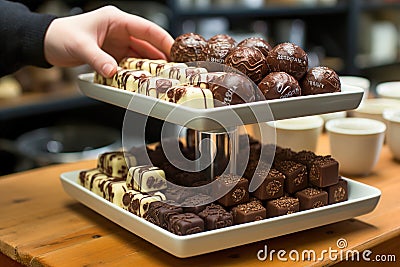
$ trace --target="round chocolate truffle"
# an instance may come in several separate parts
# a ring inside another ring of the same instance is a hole
[[[267,100],[273,99],[277,99],[293,97],[301,95],[301,88],[297,80],[292,76],[285,72],[272,72],[265,77],[258,85],[259,88]]]
[[[261,81],[265,76],[268,72],[268,69],[265,58],[261,51],[257,48],[245,47],[237,47],[230,52],[225,59],[225,64],[238,70],[249,77],[253,82],[257,83]]]
[[[206,53],[205,48],[208,42],[201,35],[193,33],[187,33],[181,35],[176,38],[171,48],[170,53],[171,60],[177,62],[206,61]]]
[[[267,57],[267,62],[270,72],[276,72],[281,71],[286,72],[294,77],[295,79],[300,80],[308,70],[308,57],[305,51],[300,47],[292,43],[281,43],[274,47],[269,53]]]
[[[245,76],[241,74],[235,73],[228,73],[214,79],[210,86],[210,90],[212,91],[216,106],[238,104],[251,102],[255,101],[255,92],[256,86],[250,79]]]
[[[223,34],[217,34],[209,39],[207,43],[206,50],[206,57],[207,61],[209,61],[223,64],[226,56],[229,54],[236,45],[236,41],[231,37],[229,35]]]
[[[247,38],[241,41],[237,46],[254,47],[259,49],[263,54],[266,58],[267,57],[269,52],[272,48],[272,46],[262,38],[260,37],[249,37],[251,38]]]
[[[302,95],[308,95],[319,94],[323,93],[340,92],[341,90],[341,85],[339,77],[335,71],[330,68],[323,66],[317,66],[319,67],[314,67],[309,70],[304,77],[301,83],[302,89]]]

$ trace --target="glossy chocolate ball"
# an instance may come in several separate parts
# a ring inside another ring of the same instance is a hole
[[[207,43],[206,50],[206,57],[207,61],[215,62],[218,63],[223,64],[226,56],[234,49],[236,45],[236,41],[233,38],[228,35],[224,34],[217,34],[209,39]]]
[[[272,72],[265,77],[258,85],[259,88],[267,100],[274,99],[279,99],[293,97],[302,95],[301,88],[297,80],[292,76],[285,72]]]
[[[171,48],[170,53],[171,60],[177,62],[206,61],[206,53],[205,49],[207,44],[207,41],[201,35],[193,33],[188,33],[180,35],[176,38]]]
[[[269,52],[267,58],[267,62],[270,72],[277,72],[282,71],[292,75],[295,79],[300,80],[308,70],[308,57],[306,53],[303,49],[296,45],[292,43],[281,43],[276,46],[271,50]]]
[[[210,90],[212,91],[216,106],[238,104],[251,102],[255,101],[255,92],[256,86],[250,79],[245,76],[241,74],[235,73],[228,73],[214,79],[210,85]]]
[[[268,72],[268,69],[265,58],[261,51],[257,48],[243,47],[237,47],[230,52],[225,59],[225,64],[238,70],[250,78],[253,82],[257,83],[263,79]]]
[[[269,52],[272,48],[272,46],[266,41],[263,38],[259,37],[249,37],[251,38],[247,38],[240,42],[237,46],[253,47],[257,48],[262,52],[265,57],[267,57]]]
[[[325,93],[340,92],[341,90],[341,85],[339,77],[337,73],[333,69],[323,66],[317,66],[319,67],[314,67],[309,70],[304,77],[301,82],[302,90],[303,95],[309,95]]]

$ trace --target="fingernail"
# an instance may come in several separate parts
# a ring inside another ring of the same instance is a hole
[[[102,69],[103,75],[108,76],[106,77],[110,77],[112,74],[114,70],[114,66],[112,64],[108,63],[107,63],[103,65]]]

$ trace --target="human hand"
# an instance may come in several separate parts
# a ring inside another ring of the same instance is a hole
[[[107,6],[90,12],[69,17],[55,19],[50,25],[45,36],[44,47],[46,60],[53,65],[67,67],[88,64],[97,72],[106,77],[111,77],[116,71],[118,63],[125,56],[158,59],[168,59],[171,46],[174,41],[172,37],[164,30],[159,26],[141,17],[129,14],[122,11],[115,7]]]

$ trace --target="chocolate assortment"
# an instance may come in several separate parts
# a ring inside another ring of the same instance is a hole
[[[218,34],[207,40],[202,36],[196,33],[185,33],[176,38],[170,50],[170,57],[172,61],[135,58],[128,57],[121,60],[116,74],[111,78],[107,78],[95,73],[93,82],[106,85],[178,104],[183,104],[197,108],[212,108],[216,106],[232,105],[274,99],[281,99],[306,95],[340,92],[341,86],[338,74],[333,69],[323,66],[309,67],[307,54],[302,48],[295,44],[286,42],[273,46],[261,37],[249,37],[237,43],[235,39],[226,34]],[[203,105],[194,104],[197,101],[178,101],[172,89],[178,87],[180,92],[197,91],[193,88],[202,88],[203,96],[196,94],[186,94],[189,100],[193,96],[197,98],[204,97]],[[217,63],[221,65],[216,72],[215,66],[202,67],[202,62]],[[198,67],[191,66],[190,62],[199,62]],[[215,104],[211,105],[206,103],[215,100]],[[172,91],[168,96],[168,90]]]
[[[247,165],[247,173],[242,176],[234,174],[224,174],[214,177],[210,191],[200,190],[196,193],[176,185],[181,184],[188,186],[201,186],[211,182],[203,174],[183,171],[164,160],[152,160],[163,158],[162,151],[158,145],[153,149],[148,146],[144,149],[133,148],[129,151],[122,152],[118,151],[101,154],[98,158],[98,167],[81,171],[78,178],[79,184],[117,206],[158,226],[178,235],[186,235],[279,216],[316,208],[348,200],[348,191],[347,182],[338,175],[338,162],[329,155],[322,156],[309,151],[294,152],[289,148],[276,147],[271,144],[262,144],[249,137],[250,153]],[[143,151],[147,151],[153,165],[139,165],[135,158],[140,158]],[[273,162],[260,161],[260,150],[276,153]],[[192,153],[193,147],[176,142],[182,152],[187,155]],[[254,192],[249,192],[249,183],[253,178],[261,183]],[[248,136],[242,135],[239,139],[239,148]],[[129,160],[122,164],[122,155],[126,155]],[[211,198],[217,194],[218,198]],[[175,142],[165,144],[170,145]]]

